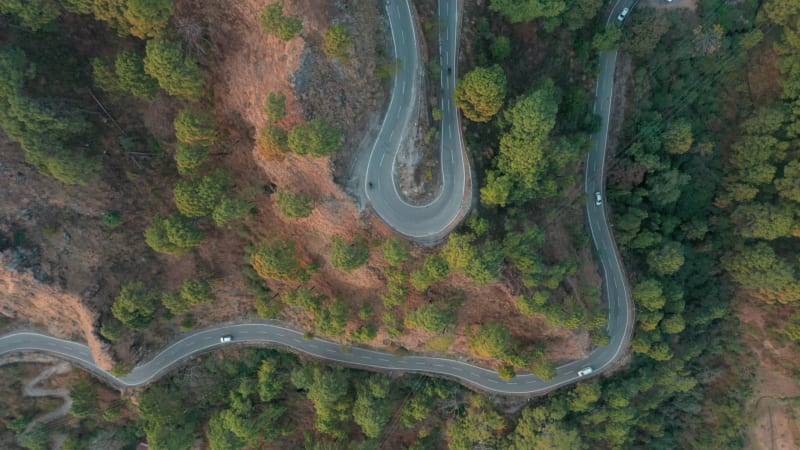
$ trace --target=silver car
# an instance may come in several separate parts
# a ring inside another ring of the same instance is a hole
[[[617,19],[620,22],[624,21],[624,20],[630,11],[629,8],[625,7],[618,16]]]

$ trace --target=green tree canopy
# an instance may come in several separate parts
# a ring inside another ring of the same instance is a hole
[[[377,376],[372,376],[356,385],[356,397],[353,407],[353,419],[361,428],[365,436],[369,438],[378,438],[391,417],[390,403],[387,398],[390,390],[389,379]]]
[[[350,419],[353,405],[353,400],[346,372],[341,369],[333,369],[316,365],[308,365],[302,368],[296,369],[291,373],[291,380],[296,388],[306,390],[308,399],[313,403],[316,411],[315,421],[317,430],[338,438],[346,438],[347,432],[344,423]]]
[[[174,127],[178,141],[185,144],[206,147],[213,145],[218,140],[216,119],[212,113],[208,111],[196,111],[188,108],[180,110],[174,121]]]
[[[666,151],[671,154],[683,154],[689,151],[693,143],[692,127],[690,122],[686,119],[679,119],[668,124],[663,134],[663,144]]]
[[[204,279],[188,279],[185,280],[181,289],[181,297],[192,306],[210,302],[215,298],[209,282]]]
[[[276,194],[276,203],[281,214],[285,217],[291,219],[296,219],[308,217],[312,212],[314,208],[314,203],[312,197],[299,193],[294,193],[280,189]]]
[[[493,11],[504,15],[513,23],[532,21],[539,18],[550,18],[559,16],[567,10],[567,3],[563,0],[491,0],[489,8]]]
[[[455,97],[456,105],[461,108],[465,116],[469,119],[476,122],[487,122],[501,110],[506,95],[507,80],[503,70],[498,64],[488,68],[479,67],[467,73],[457,86],[455,90]]]
[[[637,304],[649,310],[654,311],[662,309],[666,302],[663,293],[662,287],[659,281],[655,279],[646,279],[637,283],[633,289],[632,296]]]
[[[79,14],[92,14],[97,20],[105,22],[121,36],[129,34],[131,26],[129,21],[125,16],[128,0],[61,0],[61,3],[67,11]]]
[[[424,261],[422,268],[411,273],[411,283],[414,288],[420,292],[427,290],[430,286],[439,281],[446,279],[449,274],[450,270],[446,260],[438,255],[428,255]]]
[[[787,208],[780,205],[764,204],[747,204],[737,206],[735,210],[731,213],[731,220],[734,223],[739,234],[747,238],[755,238],[769,240],[774,240],[779,238],[791,236],[795,223],[795,213],[793,209]]]
[[[797,268],[784,259],[778,256],[768,244],[763,242],[759,242],[753,245],[748,245],[726,255],[722,259],[723,265],[733,280],[746,290],[754,297],[768,303],[791,303],[800,301],[800,278],[797,273]]]
[[[150,324],[154,317],[156,309],[158,298],[156,294],[148,289],[144,283],[140,281],[133,281],[125,284],[116,298],[112,306],[112,313],[119,321],[131,328],[139,330],[146,328]]]
[[[680,270],[684,263],[685,259],[683,245],[677,242],[667,242],[659,248],[650,252],[647,257],[647,261],[651,269],[658,274],[663,275],[671,275]]]
[[[115,71],[120,87],[136,96],[150,100],[154,99],[159,91],[159,85],[157,80],[144,72],[144,58],[139,52],[129,52],[123,51],[117,55],[115,63]]]
[[[347,60],[347,55],[351,47],[351,41],[349,28],[343,24],[335,24],[327,29],[324,37],[323,50],[327,55],[333,58],[343,59]]]
[[[369,258],[369,248],[365,240],[359,237],[350,242],[339,236],[332,237],[331,260],[331,264],[338,269],[349,272],[366,264]]]
[[[180,174],[185,175],[190,175],[195,173],[205,162],[208,156],[208,147],[192,145],[180,142],[177,145],[174,158]]]
[[[288,134],[288,148],[293,152],[300,155],[308,155],[318,157],[330,156],[339,148],[341,141],[341,132],[338,130],[325,124],[322,119],[317,118],[296,127]]]
[[[469,337],[469,346],[476,355],[480,357],[502,359],[507,358],[510,348],[510,341],[511,337],[509,329],[506,326],[496,322],[490,322],[485,324],[480,325],[477,331]]]
[[[173,0],[127,0],[124,16],[131,25],[130,30],[131,34],[142,39],[153,38],[158,37],[162,35],[174,10]]]
[[[396,236],[389,239],[385,244],[383,252],[383,256],[384,260],[393,266],[401,266],[410,259],[410,255],[407,244],[400,238]]]
[[[457,419],[448,430],[448,445],[451,450],[472,450],[478,448],[500,448],[504,439],[503,432],[506,427],[505,420],[491,406],[489,402],[484,396],[471,396],[469,407],[465,415]]]
[[[195,179],[185,179],[178,181],[173,191],[175,203],[179,211],[188,217],[203,217],[211,214],[219,204],[220,200],[223,196],[231,187],[231,180],[227,173],[219,169],[208,175]]]
[[[620,40],[622,36],[622,29],[615,24],[609,24],[601,31],[595,35],[592,41],[592,46],[599,52],[607,52],[612,51],[618,48]]]
[[[259,276],[266,279],[270,279],[288,281],[307,281],[310,276],[309,272],[299,258],[294,241],[284,241],[276,240],[272,242],[265,242],[250,255],[250,264]]]
[[[485,285],[494,281],[498,276],[502,260],[502,254],[494,248],[479,248],[475,243],[475,236],[468,234],[451,233],[441,253],[450,269],[454,271],[460,271],[480,285]]]
[[[180,214],[176,213],[166,218],[156,215],[149,226],[144,233],[147,244],[154,250],[158,252],[174,255],[179,255],[187,252],[203,243],[205,239],[205,234],[196,228],[190,219]]]
[[[160,87],[170,94],[188,100],[199,100],[206,94],[205,74],[196,61],[183,53],[178,43],[163,39],[153,39],[146,42],[146,55],[144,59],[144,71],[158,81]]]
[[[269,93],[265,103],[265,111],[270,121],[275,123],[283,120],[286,116],[286,97],[284,93]]]
[[[26,160],[44,174],[53,177],[66,184],[79,184],[84,185],[93,180],[101,167],[100,159],[75,146],[74,142],[87,142],[83,135],[90,129],[89,124],[80,111],[66,106],[69,102],[57,97],[44,101],[29,97],[24,94],[26,81],[36,79],[36,66],[30,63],[24,51],[13,47],[0,48],[0,125],[9,137],[18,142],[24,151]]]
[[[261,130],[261,134],[258,141],[260,150],[266,159],[278,159],[282,157],[284,153],[289,152],[288,141],[288,134],[286,130],[276,125],[270,125]]]
[[[255,205],[253,201],[249,200],[245,197],[229,195],[223,195],[219,200],[212,213],[212,218],[215,224],[219,227],[227,227],[245,220],[252,211]]]
[[[421,328],[430,332],[439,333],[443,331],[446,327],[454,322],[456,315],[452,309],[444,305],[439,305],[423,303],[413,310],[408,311],[406,315],[406,326],[413,328]]]
[[[37,31],[53,21],[60,16],[60,9],[58,3],[54,0],[0,0],[0,14],[11,14],[18,20],[20,24],[34,31]]]

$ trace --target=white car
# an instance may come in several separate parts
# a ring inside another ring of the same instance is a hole
[[[592,373],[593,371],[592,367],[587,367],[583,369],[582,369],[577,372],[577,374],[579,377],[583,377],[588,375]]]
[[[624,20],[630,11],[629,8],[625,7],[618,16],[617,19],[620,22],[624,21]]]
[[[220,342],[223,343],[231,342],[233,338],[233,336],[229,335],[225,335],[220,338]]]
[[[599,192],[595,192],[595,205],[597,206],[601,206],[602,204],[602,196],[600,192],[598,191]]]

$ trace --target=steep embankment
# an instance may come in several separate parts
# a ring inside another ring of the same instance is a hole
[[[26,267],[29,257],[37,252],[23,248],[10,248],[0,253],[0,293],[0,310],[6,315],[15,319],[31,323],[53,335],[76,340],[84,340],[91,349],[95,360],[99,366],[107,370],[112,369],[113,361],[107,347],[96,334],[97,313],[93,311],[75,294],[64,291],[53,285],[44,283],[37,278],[41,278],[41,267]]]

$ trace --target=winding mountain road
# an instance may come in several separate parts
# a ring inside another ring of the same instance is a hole
[[[594,205],[594,192],[604,192],[604,165],[617,52],[601,54],[595,110],[602,118],[601,130],[593,136],[595,144],[587,159],[585,192],[592,199],[587,206],[588,221],[603,270],[606,297],[609,303],[608,331],[611,338],[609,345],[597,348],[587,359],[568,363],[558,368],[555,379],[544,381],[533,375],[522,375],[505,382],[496,373],[459,360],[422,356],[402,356],[361,348],[346,348],[337,343],[317,338],[305,339],[302,332],[287,328],[276,322],[251,323],[223,326],[187,335],[162,351],[149,361],[134,368],[127,376],[118,378],[98,367],[86,345],[34,332],[17,332],[0,337],[0,355],[17,352],[38,351],[60,356],[92,372],[119,388],[145,385],[191,357],[229,345],[245,344],[281,346],[325,360],[372,370],[422,373],[446,377],[480,390],[505,395],[540,395],[578,380],[577,370],[593,367],[592,377],[599,374],[616,362],[629,343],[633,324],[633,307],[617,249],[608,225],[605,207]],[[459,215],[470,171],[464,153],[452,92],[455,85],[456,34],[460,3],[440,0],[440,13],[445,19],[442,28],[442,83],[445,119],[442,124],[442,164],[444,188],[433,203],[422,207],[412,206],[402,201],[394,188],[392,165],[401,139],[390,130],[397,128],[399,134],[409,127],[416,100],[418,61],[413,20],[407,0],[390,0],[388,7],[395,49],[404,71],[396,79],[386,121],[372,153],[365,183],[365,187],[376,211],[400,233],[421,239],[432,238],[448,231],[448,222]],[[617,0],[610,12],[609,22],[615,19],[624,6],[632,8],[635,0]],[[222,335],[233,335],[232,343],[220,343]]]
[[[378,216],[395,231],[413,240],[424,243],[437,242],[446,236],[468,212],[471,202],[471,170],[462,139],[459,115],[453,98],[456,81],[456,58],[458,50],[458,32],[460,20],[460,1],[444,0],[439,2],[439,50],[441,70],[440,83],[442,119],[440,123],[440,148],[441,188],[437,196],[427,204],[419,205],[407,202],[398,191],[395,171],[398,154],[407,146],[413,144],[418,128],[414,118],[418,116],[420,105],[426,105],[422,84],[425,69],[420,60],[416,27],[408,0],[389,0],[385,2],[390,23],[394,52],[399,70],[395,76],[389,106],[369,157],[363,187],[367,199]]]

